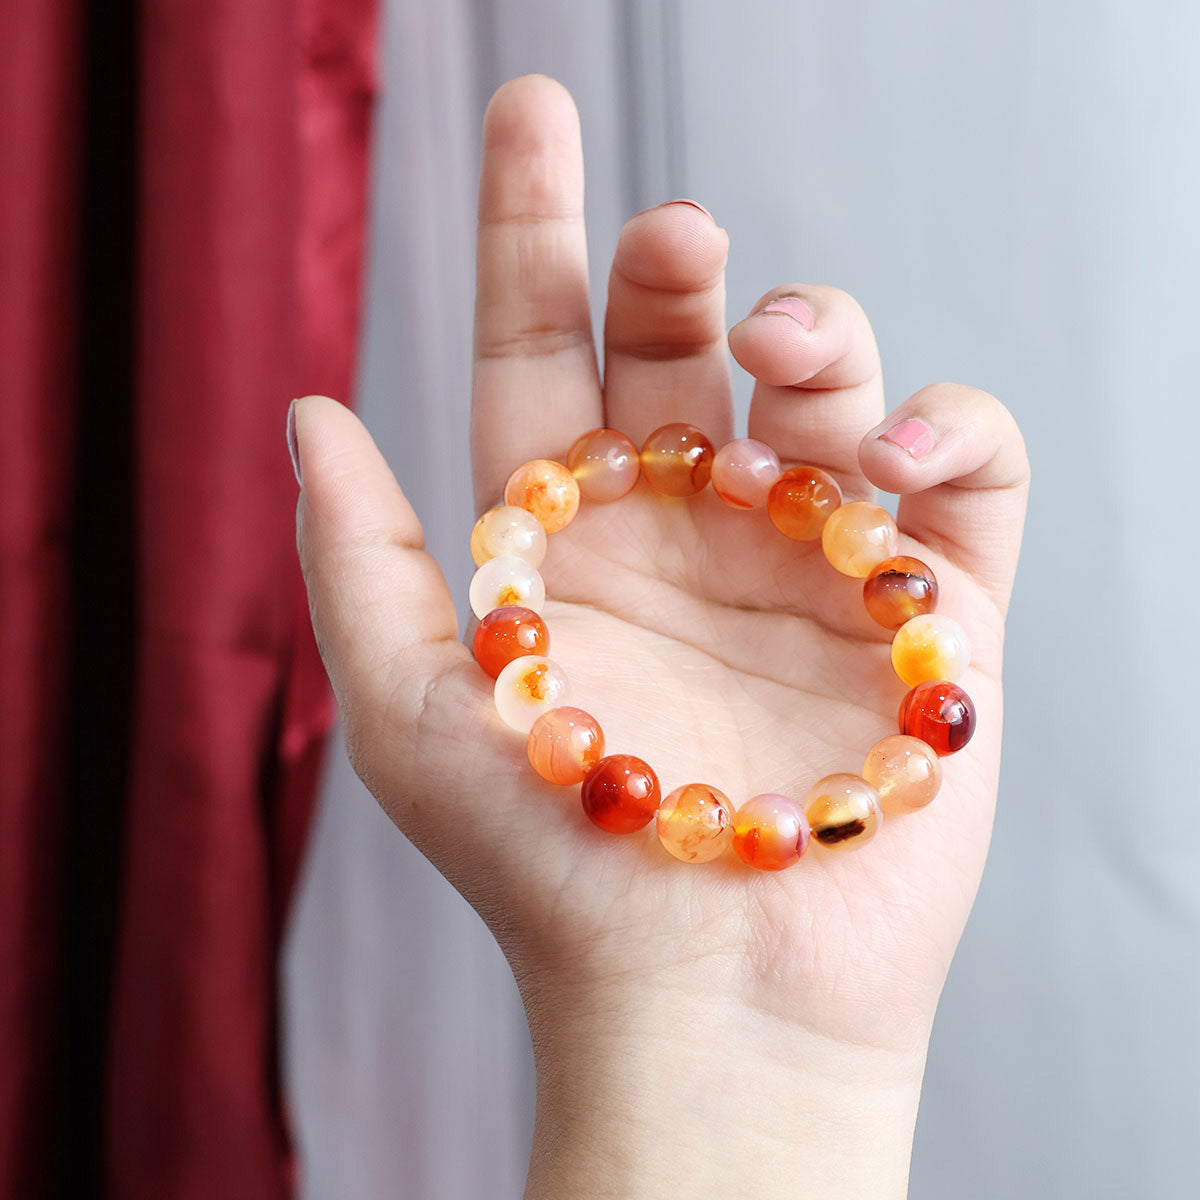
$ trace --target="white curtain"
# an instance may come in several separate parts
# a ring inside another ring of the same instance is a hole
[[[938,1015],[915,1148],[912,1195],[937,1199],[1200,1196],[1200,799],[1196,783],[1198,556],[1196,360],[1200,341],[1200,166],[1196,80],[1200,11],[1195,5],[1107,0],[909,0],[909,4],[597,0],[393,0],[388,13],[384,97],[377,142],[373,254],[360,409],[391,461],[458,596],[465,596],[472,511],[467,448],[474,200],[482,107],[502,79],[535,69],[561,78],[574,92],[583,118],[595,313],[600,320],[608,261],[622,220],[641,206],[685,194],[704,202],[731,234],[730,322],[770,285],[795,279],[835,283],[856,294],[876,324],[892,405],[924,383],[952,377],[996,392],[1023,423],[1035,472],[1028,535],[1009,627],[1005,766],[990,864]],[[288,1072],[309,1200],[471,1200],[520,1196],[531,1134],[533,1085],[527,1032],[509,970],[482,923],[379,813],[338,752],[333,756],[285,963]],[[750,389],[739,372],[742,417]]]

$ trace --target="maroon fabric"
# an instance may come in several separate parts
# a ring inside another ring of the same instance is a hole
[[[60,919],[62,801],[66,791],[66,763],[60,740],[67,721],[67,631],[70,590],[69,542],[76,364],[62,348],[75,340],[72,304],[77,283],[75,210],[79,146],[79,15],[74,0],[21,0],[0,41],[0,108],[5,126],[0,146],[0,263],[0,644],[0,1197],[40,1195],[56,1117],[53,1065],[58,1034],[55,1004],[62,974],[56,934]]]
[[[63,762],[70,692],[103,694],[103,680],[72,686],[72,626],[80,629],[79,568],[67,562],[70,528],[91,530],[72,476],[77,450],[89,455],[88,478],[104,471],[103,448],[75,446],[88,342],[75,336],[69,316],[80,297],[78,258],[89,156],[78,144],[92,118],[81,98],[77,57],[85,29],[123,7],[68,0],[23,0],[6,26],[0,224],[4,247],[0,323],[5,399],[0,461],[2,779],[0,842],[0,1196],[51,1195],[55,1152],[71,1146],[70,1109],[52,1094],[71,1087],[70,1064],[54,1075],[55,1043],[71,1010],[92,1004],[111,1016],[104,1079],[104,1186],[118,1200],[290,1196],[295,1173],[279,1084],[276,956],[305,838],[330,703],[308,621],[294,550],[295,485],[283,440],[288,401],[308,391],[350,396],[359,316],[369,123],[375,86],[376,0],[147,0],[128,10],[136,53],[132,241],[131,393],[132,530],[111,561],[128,561],[137,596],[127,615],[132,700],[121,761],[129,778],[118,821],[120,880],[110,994],[55,997],[71,953],[70,880],[63,881],[63,820],[83,803]]]

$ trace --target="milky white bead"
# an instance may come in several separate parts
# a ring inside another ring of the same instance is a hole
[[[546,554],[548,542],[547,535],[539,521],[530,512],[512,505],[505,505],[493,509],[481,516],[473,529],[470,543],[472,555],[477,566],[496,557],[511,556],[523,559],[536,568],[540,566]]]
[[[955,682],[962,678],[970,662],[971,648],[967,634],[954,619],[939,613],[929,613],[913,617],[902,625],[894,636],[891,651],[893,665],[899,678],[910,687],[923,682],[942,680]]]
[[[526,655],[513,660],[502,669],[495,683],[494,694],[497,711],[506,724],[523,733],[528,734],[537,718],[542,714],[563,704],[567,695],[567,679],[561,668],[543,656]]]
[[[469,598],[473,612],[481,619],[495,608],[511,605],[518,605],[540,613],[546,598],[544,582],[536,568],[523,559],[507,555],[490,559],[477,569],[469,588]]]

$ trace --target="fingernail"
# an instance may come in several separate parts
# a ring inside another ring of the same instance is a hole
[[[298,453],[295,419],[295,399],[289,406],[286,424],[286,439],[295,475],[298,485],[302,486],[301,471]]]
[[[932,429],[924,422],[915,418],[906,418],[878,436],[880,440],[888,441],[902,448],[914,459],[919,459],[929,452],[933,447],[935,439]]]
[[[798,297],[792,296],[784,296],[770,302],[760,311],[767,313],[780,313],[790,317],[802,325],[806,330],[811,331],[814,327],[815,319],[812,309],[802,300]]]
[[[656,207],[663,207],[680,204],[689,205],[703,213],[711,220],[715,223],[715,219],[709,210],[699,203],[691,199],[685,198],[678,198],[664,202]]]

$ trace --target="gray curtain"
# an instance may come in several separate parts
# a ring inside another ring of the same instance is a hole
[[[492,88],[509,76],[535,70],[555,75],[573,90],[583,115],[595,313],[600,320],[608,261],[622,220],[639,207],[683,194],[704,202],[731,234],[730,322],[770,285],[794,279],[836,283],[858,296],[877,327],[892,404],[938,377],[967,381],[999,394],[1023,424],[1035,472],[1029,526],[1010,622],[1005,764],[990,865],[939,1011],[916,1140],[912,1195],[937,1199],[1200,1196],[1200,804],[1195,783],[1197,556],[1196,452],[1200,184],[1196,76],[1200,7],[1097,0],[872,3],[392,0],[386,34],[385,90],[377,146],[373,254],[360,409],[391,461],[458,596],[466,596],[472,511],[467,448],[474,200],[481,113]],[[509,971],[482,923],[377,811],[339,752],[333,758],[287,956],[287,1063],[309,1200],[458,1200],[520,1197],[531,1131],[533,1086],[527,1030]],[[743,421],[750,388],[742,375],[738,399]]]

